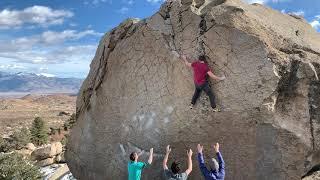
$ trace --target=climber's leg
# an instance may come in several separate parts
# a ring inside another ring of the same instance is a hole
[[[205,84],[204,83],[203,89],[208,96],[209,96],[211,106],[214,110],[216,108],[215,97],[211,90],[211,89],[208,82]]]
[[[200,86],[196,85],[195,86],[195,90],[194,94],[192,98],[191,105],[195,105],[196,102],[200,95],[202,90]]]

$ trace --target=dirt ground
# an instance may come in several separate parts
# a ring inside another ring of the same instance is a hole
[[[71,114],[75,112],[76,96],[67,95],[63,94],[56,94],[52,95],[28,95],[18,98],[10,97],[8,96],[4,97],[0,97],[0,135],[3,137],[7,136],[11,134],[17,129],[24,127],[30,128],[33,121],[35,117],[41,117],[46,123],[48,128],[57,128],[63,126],[64,122],[70,118]]]

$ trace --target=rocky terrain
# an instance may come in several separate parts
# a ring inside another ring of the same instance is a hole
[[[309,176],[305,178],[302,179],[305,180],[320,180],[320,171],[319,171],[315,173],[310,176]]]
[[[24,73],[10,73],[0,72],[0,97],[2,93],[16,93],[20,92],[35,93],[73,93],[77,94],[83,80],[81,79],[71,78],[48,77],[42,74]]]
[[[28,143],[25,147],[19,150],[14,151],[20,154],[21,154],[26,158],[30,160],[30,162],[35,162],[35,165],[41,167],[41,171],[43,174],[43,179],[46,180],[51,180],[62,179],[69,180],[74,179],[67,166],[64,156],[65,149],[61,143],[62,142],[52,142],[49,144],[38,147],[35,147],[33,143]]]
[[[61,142],[65,143],[65,140],[72,122],[71,117],[75,116],[71,114],[75,113],[75,105],[76,97],[71,95],[63,94],[42,95],[37,94],[27,95],[21,98],[15,98],[6,96],[0,99],[0,133],[2,141],[0,141],[0,148],[6,152],[0,151],[0,155],[4,155],[1,153],[10,154],[13,152],[20,154],[32,163],[41,168],[41,170],[44,174],[43,179],[48,180],[63,179],[67,180],[70,179],[74,179],[70,173],[64,157],[65,147]],[[23,137],[23,135],[19,135],[11,136],[18,133],[22,134],[21,129],[26,128],[30,130],[35,117],[41,117],[45,123],[45,127],[47,130],[49,137],[46,145],[36,146],[31,143],[31,139],[25,147],[20,148],[13,144],[20,143],[20,146],[26,141]],[[10,94],[14,96],[15,94]]]
[[[27,95],[21,98],[0,98],[0,136],[6,136],[10,134],[17,129],[24,127],[30,127],[32,122],[34,118],[39,116],[46,122],[48,127],[52,127],[54,128],[61,127],[67,119],[69,119],[71,114],[75,111],[75,106],[76,98],[75,96],[60,94],[56,94],[52,95]]]
[[[77,122],[72,131],[67,146],[66,158],[71,171],[77,179],[127,179],[127,165],[129,154],[134,151],[146,151],[151,147],[155,147],[155,160],[152,166],[144,171],[142,179],[161,179],[162,175],[161,161],[167,144],[173,146],[171,160],[175,158],[186,164],[186,149],[191,148],[195,151],[197,143],[204,143],[206,158],[212,156],[211,143],[220,142],[221,150],[226,162],[226,180],[292,180],[299,179],[313,167],[320,163],[319,153],[320,149],[320,36],[303,18],[292,15],[287,15],[258,4],[249,5],[238,0],[169,0],[164,3],[159,11],[149,18],[142,20],[128,19],[103,37],[92,62],[90,72],[83,84],[77,100]],[[219,113],[211,112],[207,96],[202,96],[193,111],[187,108],[194,90],[191,70],[178,59],[173,51],[195,58],[199,55],[208,55],[209,65],[216,74],[226,76],[226,80],[221,82],[211,81],[212,88],[223,111]],[[201,175],[194,157],[194,167],[189,179],[198,179]],[[144,153],[140,159],[146,161],[148,153]]]

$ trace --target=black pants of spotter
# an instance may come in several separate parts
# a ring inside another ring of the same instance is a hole
[[[205,93],[209,96],[210,102],[212,108],[216,108],[215,97],[211,90],[211,89],[208,82],[205,83],[201,85],[199,85],[195,84],[195,90],[194,94],[192,98],[191,104],[193,104],[194,105],[199,97],[200,97],[202,90],[206,92]]]

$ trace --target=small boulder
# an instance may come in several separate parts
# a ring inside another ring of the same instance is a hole
[[[64,111],[60,111],[62,112],[59,112],[58,116],[65,116],[63,115],[67,116],[70,116],[70,113]]]
[[[57,155],[55,158],[55,162],[58,163],[61,161],[61,154]]]
[[[16,153],[23,155],[24,157],[28,157],[31,156],[31,155],[33,151],[32,151],[28,149],[22,149],[20,150],[16,150]]]
[[[312,174],[308,176],[302,178],[302,180],[320,180],[320,171],[316,171],[318,172],[315,172]]]
[[[56,158],[46,158],[48,159],[41,160],[37,162],[36,161],[36,165],[42,167],[50,165],[54,163],[54,159]]]
[[[62,153],[56,156],[55,161],[58,163],[65,163],[66,161],[65,162],[64,152],[62,152]]]
[[[36,148],[34,144],[32,143],[27,143],[25,147],[27,149],[31,151],[34,151]]]
[[[31,156],[33,160],[43,160],[48,158],[52,158],[57,155],[61,153],[62,151],[62,144],[59,142],[55,142],[51,144],[43,147],[39,148],[32,152]]]

